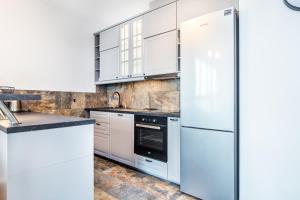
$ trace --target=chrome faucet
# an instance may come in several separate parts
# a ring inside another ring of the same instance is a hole
[[[118,103],[116,107],[118,108],[121,107],[121,100],[120,93],[118,92],[114,92],[112,96],[112,100],[118,100]]]

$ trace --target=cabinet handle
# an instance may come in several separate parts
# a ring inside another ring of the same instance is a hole
[[[101,126],[101,123],[96,122],[96,125]]]
[[[147,159],[145,159],[145,161],[150,162],[150,163],[154,161]]]
[[[118,77],[115,78],[118,79]]]
[[[118,116],[123,116],[123,114],[118,114]]]
[[[177,123],[178,119],[171,118],[170,120],[172,121],[176,121]]]

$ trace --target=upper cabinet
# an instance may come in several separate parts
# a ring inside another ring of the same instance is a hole
[[[144,75],[143,64],[142,65],[143,59],[143,31],[142,33],[143,22],[142,18],[139,18],[132,20],[132,31],[131,35],[132,41],[132,47],[131,45],[132,51],[132,55],[131,59],[132,61],[130,70],[131,72],[131,76],[134,77],[140,76]]]
[[[175,30],[170,32],[166,33],[153,37],[148,38],[144,40],[144,63],[145,75],[147,76],[163,74],[168,74],[177,72],[177,31]]]
[[[115,26],[115,27],[105,30],[100,33],[100,51],[104,51],[108,49],[119,47],[119,38],[120,28],[119,26]]]
[[[142,80],[152,75],[171,74],[178,72],[177,66],[178,60],[177,31],[177,1],[174,2],[150,11],[105,30],[95,34],[95,49],[96,53],[95,64],[95,77],[97,84],[104,84]]]
[[[123,78],[128,78],[130,75],[129,69],[130,61],[130,56],[129,54],[131,53],[130,42],[131,41],[130,34],[130,23],[125,23],[121,25],[120,32],[120,71],[120,77]]]
[[[137,18],[135,18],[121,25],[120,32],[120,77],[123,78],[130,78],[143,76],[143,67],[142,63],[143,57],[143,50],[142,27],[143,23],[141,17]]]
[[[153,36],[170,31],[175,30],[177,27],[177,16],[176,18],[177,12],[177,2],[173,2],[175,3],[172,3],[147,13],[143,16],[144,26],[143,25],[144,38],[147,38]]]
[[[114,27],[100,32],[99,36],[98,36],[100,40],[99,43],[100,48],[99,53],[95,53],[99,55],[96,59],[96,80],[98,76],[98,80],[95,81],[108,81],[113,80],[118,78],[119,74],[119,64],[120,66],[119,59],[119,37],[120,29],[119,25]],[[97,52],[97,48],[96,46],[96,50]],[[98,66],[98,62],[100,66]]]
[[[114,48],[103,51],[100,54],[100,76],[99,81],[108,81],[113,80],[118,78],[119,72],[119,48],[117,47],[118,48]]]

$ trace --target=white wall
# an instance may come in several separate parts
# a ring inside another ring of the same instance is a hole
[[[300,200],[300,189],[299,185],[300,175],[300,120],[299,116],[300,112],[300,18],[300,12],[296,12],[286,8],[281,0],[276,1],[272,0],[240,0],[240,77],[241,83],[240,87],[241,94],[240,139],[241,179],[240,186],[241,200]]]
[[[4,0],[0,0],[0,25],[1,29],[0,34],[0,85],[9,85],[17,87],[19,89],[42,90],[72,91],[91,92],[96,91],[93,82],[93,50],[92,48],[93,40],[89,26],[88,21],[73,14],[38,0],[12,0],[8,1]]]
[[[14,86],[19,89],[38,90],[68,91],[81,92],[95,92],[94,79],[94,50],[93,33],[121,20],[125,19],[143,11],[149,7],[149,0],[113,0],[109,1],[103,0],[35,0],[0,0],[0,85],[9,85]]]

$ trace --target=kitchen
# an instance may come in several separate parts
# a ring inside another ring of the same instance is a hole
[[[192,199],[197,198],[210,200],[235,199],[298,199],[295,184],[298,176],[291,176],[300,163],[287,156],[298,147],[293,143],[299,140],[294,131],[294,118],[290,115],[273,128],[278,116],[290,109],[298,109],[292,88],[297,86],[295,62],[296,56],[291,49],[297,49],[299,42],[296,36],[300,29],[295,25],[299,15],[296,1],[263,2],[246,0],[234,1],[170,0],[138,1],[134,0],[105,2],[101,1],[81,1],[31,0],[25,3],[19,0],[3,3],[5,8],[0,10],[0,23],[5,28],[1,35],[1,69],[6,73],[0,76],[0,85],[11,85],[17,89],[2,87],[0,133],[1,152],[0,175],[0,199],[10,200],[27,199]],[[276,149],[276,144],[282,141],[279,130],[291,129],[287,143]],[[287,109],[280,95],[272,89],[276,85],[291,101]],[[279,85],[278,78],[282,74],[279,65],[286,62],[285,76],[289,78]],[[276,9],[280,11],[276,22],[267,27],[264,23],[270,23]],[[282,31],[278,26],[282,20],[288,33],[269,34]],[[275,40],[284,52],[271,48]],[[279,152],[277,159],[270,159],[273,152]],[[274,77],[268,75],[268,70],[273,70]],[[263,165],[270,166],[267,174]],[[254,132],[260,133],[259,137],[252,136]],[[279,60],[273,61],[273,53]],[[270,133],[276,134],[270,141]],[[273,164],[279,162],[284,163],[279,166]],[[258,94],[265,96],[258,100]]]

